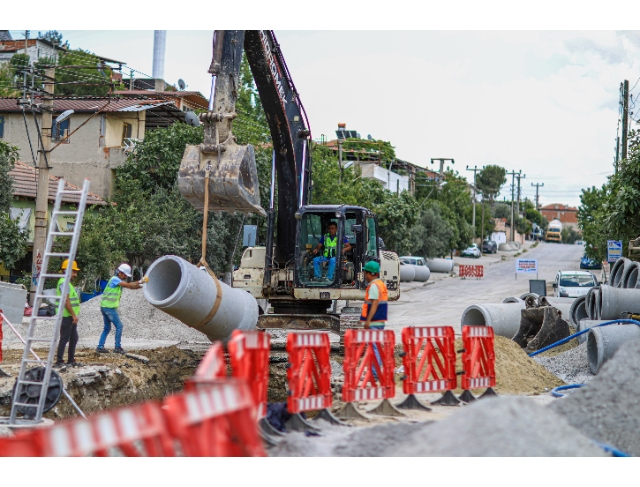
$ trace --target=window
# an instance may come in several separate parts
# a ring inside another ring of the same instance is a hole
[[[4,116],[2,115],[0,115],[0,138],[3,138],[4,136]]]
[[[70,127],[70,119],[68,118],[59,123],[54,123],[52,127],[52,141],[60,141],[67,137],[69,133]],[[69,143],[70,139],[67,138],[63,143]]]
[[[124,122],[123,124],[122,141],[121,145],[124,146],[126,145],[125,142],[126,139],[130,139],[132,136],[132,125],[129,123]]]
[[[378,258],[378,243],[376,231],[376,223],[374,218],[369,217],[367,220],[367,238],[366,255],[369,257]]]

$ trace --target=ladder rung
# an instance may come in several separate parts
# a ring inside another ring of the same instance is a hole
[[[58,193],[59,194],[83,194],[83,191],[81,190],[63,190]]]
[[[32,408],[37,408],[38,406],[38,404],[32,404],[16,402],[14,402],[13,401],[12,406],[24,406]]]
[[[55,315],[53,316],[42,316],[32,317],[33,320],[44,320],[49,321],[56,320],[57,318],[57,316]]]
[[[20,384],[33,385],[37,385],[41,386],[45,384],[43,382],[27,381],[22,380],[18,380],[19,385]]]
[[[22,361],[26,363],[37,363],[42,364],[43,361],[42,360],[30,359],[26,359]]]
[[[52,212],[55,213],[57,215],[78,215],[79,212],[77,211],[68,211],[64,210],[66,211],[56,211]]]
[[[36,295],[36,299],[60,299],[63,297],[60,295]]]
[[[72,236],[75,234],[72,232],[61,232],[53,231],[49,233],[50,235],[65,236]]]
[[[53,252],[45,254],[50,257],[69,257],[70,255],[70,253],[62,253],[56,252]]]
[[[53,341],[53,339],[51,338],[28,338],[27,340],[31,342],[47,342],[49,343]]]
[[[43,278],[61,278],[65,277],[65,274],[41,274],[40,277]]]

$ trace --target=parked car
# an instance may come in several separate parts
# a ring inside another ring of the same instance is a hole
[[[584,254],[581,260],[580,265],[580,269],[601,269],[602,267],[601,262],[591,259],[585,254]]]
[[[576,240],[575,243],[575,245],[585,245],[585,242],[582,240]]]
[[[483,253],[494,254],[498,251],[498,246],[496,242],[492,240],[484,240],[482,244],[482,251]]]
[[[559,297],[579,297],[587,294],[590,289],[598,284],[596,277],[590,271],[559,271],[556,276],[553,286],[554,292],[554,296]]]
[[[480,258],[482,254],[480,250],[477,245],[477,244],[474,243],[469,247],[461,252],[461,256],[464,257],[469,257]]]

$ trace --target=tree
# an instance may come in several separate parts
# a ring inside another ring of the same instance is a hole
[[[476,179],[476,186],[485,197],[489,201],[491,207],[495,199],[499,194],[501,186],[506,182],[506,171],[503,167],[495,165],[488,165],[478,172]]]
[[[464,249],[470,245],[473,237],[473,228],[470,223],[472,218],[472,204],[468,190],[468,184],[465,178],[461,177],[457,172],[451,171],[446,171],[445,176],[446,184],[441,187],[437,192],[437,199],[441,206],[442,212],[444,216],[450,223],[453,231],[450,243],[450,249]]]
[[[450,243],[452,239],[454,231],[450,222],[443,216],[441,207],[438,202],[434,202],[424,210],[418,222],[411,230],[412,247],[411,254],[418,255],[428,258],[444,257],[449,254],[451,248]]]
[[[585,252],[589,257],[598,261],[603,261],[606,257],[606,252],[608,233],[603,225],[605,215],[603,213],[603,206],[607,198],[607,185],[605,184],[599,189],[594,186],[583,190],[580,198],[581,204],[578,209],[578,224],[582,231],[583,237],[585,241]]]
[[[4,63],[0,65],[0,97],[15,97],[19,95],[19,92],[16,88],[14,72],[10,63]]]
[[[100,61],[100,59],[94,54],[81,49],[76,49],[60,54],[57,65],[55,75],[57,84],[55,90],[57,95],[94,96],[106,96],[111,90],[111,77],[112,71],[110,67]],[[70,67],[64,66],[83,66],[82,68]]]
[[[20,230],[18,222],[11,220],[9,212],[13,198],[13,181],[9,173],[18,157],[18,149],[4,142],[0,141],[0,260],[6,269],[13,269],[16,263],[26,255],[27,249],[27,241],[28,237],[27,233]]]
[[[63,38],[62,34],[55,30],[51,30],[44,33],[38,31],[38,38],[50,42],[55,45],[63,48],[68,49],[69,47],[69,42],[65,40],[63,43]]]

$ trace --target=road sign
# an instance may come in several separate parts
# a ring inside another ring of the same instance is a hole
[[[607,261],[612,264],[622,257],[622,240],[608,240],[607,245]]]
[[[517,274],[521,273],[526,274],[531,274],[535,273],[537,279],[538,271],[538,263],[537,259],[516,259],[516,280],[517,278]]]

